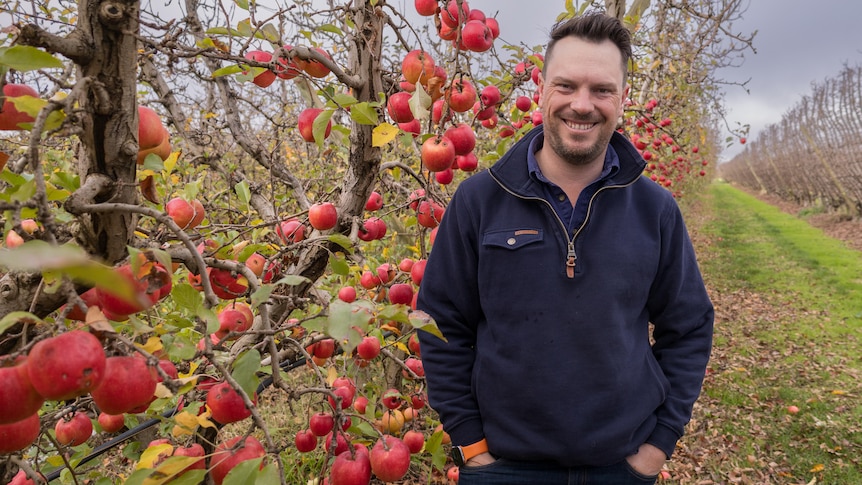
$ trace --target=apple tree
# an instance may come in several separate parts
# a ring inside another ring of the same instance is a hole
[[[445,481],[447,437],[426,402],[416,328],[437,332],[434,322],[414,308],[425,262],[447,202],[458,182],[495,162],[512,143],[543,120],[535,94],[543,49],[515,43],[517,32],[501,32],[497,18],[464,0],[416,0],[410,6],[384,1],[203,2],[187,0],[158,9],[134,0],[37,3],[7,12],[0,49],[2,200],[5,246],[0,255],[0,384],[0,458],[10,465],[0,473],[78,481],[96,477],[115,482],[242,483],[252,475],[262,482],[295,483],[315,477],[342,484],[400,480],[409,474],[419,479]],[[622,127],[655,164],[647,174],[679,195],[697,188],[700,166],[715,158],[715,59],[729,55],[705,49],[739,8],[735,1],[700,1],[681,9],[668,2],[607,2],[606,8],[628,22],[643,53],[634,64],[632,101]],[[97,443],[122,444],[116,433],[136,434],[144,427],[156,435],[122,451],[127,463],[107,472],[91,463]],[[562,16],[580,14],[594,2],[566,2]],[[719,15],[706,8],[717,2],[727,7]],[[91,438],[82,419],[97,425]]]

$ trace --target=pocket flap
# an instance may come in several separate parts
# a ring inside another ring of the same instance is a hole
[[[543,233],[541,229],[523,229],[512,229],[489,232],[485,233],[483,237],[483,245],[499,247],[510,249],[517,249],[529,244],[542,241],[543,237]]]

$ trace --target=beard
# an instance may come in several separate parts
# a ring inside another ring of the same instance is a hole
[[[563,121],[559,118],[551,116],[546,116],[544,134],[546,142],[554,153],[562,160],[574,166],[581,166],[590,164],[602,156],[606,149],[612,135],[612,131],[608,132],[608,130],[604,123],[600,123],[600,130],[596,139],[595,143],[587,146],[575,146],[567,142],[563,138],[562,132],[567,129]]]

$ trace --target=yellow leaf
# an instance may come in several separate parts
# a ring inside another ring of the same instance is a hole
[[[171,455],[174,449],[172,445],[168,443],[162,443],[149,447],[145,450],[136,466],[136,470],[153,468],[157,461]]]
[[[156,389],[154,395],[158,398],[168,398],[173,396],[173,393],[166,386],[161,383],[157,383]]]
[[[327,375],[328,374],[326,379],[327,383],[331,386],[334,381],[339,375],[338,370],[334,367],[329,367],[327,371]]]
[[[375,147],[380,147],[385,145],[392,141],[399,133],[399,128],[388,123],[383,123],[374,128],[372,136],[372,145]]]
[[[153,354],[164,349],[162,342],[158,336],[151,336],[143,346],[141,346],[142,349],[151,354]]]
[[[205,458],[203,457],[196,457],[178,456],[167,460],[158,466],[153,474],[142,481],[143,485],[161,485],[169,482],[188,467]]]
[[[845,391],[841,390],[833,390],[831,393],[831,394],[836,395],[845,395],[846,393]]]
[[[178,161],[181,151],[174,151],[165,159],[163,163],[164,167],[167,172],[172,172],[176,165]]]
[[[188,373],[184,373],[180,372],[178,377],[192,377],[194,374],[199,365],[198,363],[194,362],[190,362],[189,364],[190,368]]]
[[[810,471],[811,473],[815,473],[823,471],[825,468],[826,467],[822,464],[817,464],[813,467],[812,467]]]

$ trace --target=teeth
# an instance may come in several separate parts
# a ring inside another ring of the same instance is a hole
[[[565,124],[569,127],[576,130],[589,130],[593,125],[592,123],[588,124],[580,123],[576,123],[569,121],[565,121]]]

